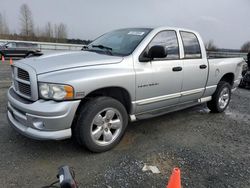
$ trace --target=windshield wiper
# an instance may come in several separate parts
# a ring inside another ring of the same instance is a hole
[[[101,45],[91,45],[91,47],[96,48],[104,49],[108,51],[107,52],[111,55],[112,55],[112,48],[107,46]]]

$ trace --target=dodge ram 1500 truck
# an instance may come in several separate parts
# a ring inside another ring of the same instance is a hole
[[[131,28],[116,30],[103,35],[84,47],[83,51],[63,52],[25,59],[15,63],[12,67],[13,84],[8,91],[8,110],[7,114],[9,122],[17,131],[26,136],[36,139],[45,140],[49,139],[58,140],[72,137],[78,143],[86,147],[93,152],[100,152],[108,150],[115,146],[121,139],[129,121],[133,121],[160,115],[206,102],[209,109],[213,112],[223,112],[228,106],[231,96],[231,91],[237,87],[240,81],[242,65],[245,61],[241,58],[207,59],[206,51],[202,40],[199,34],[190,30],[175,28],[162,27],[158,28]]]

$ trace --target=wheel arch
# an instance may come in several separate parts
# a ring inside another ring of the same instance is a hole
[[[227,74],[223,75],[219,82],[222,81],[228,82],[232,87],[234,83],[234,80],[235,76],[234,73],[230,72],[231,73],[225,73]]]
[[[106,87],[98,89],[95,90],[89,93],[82,99],[80,104],[81,106],[85,104],[84,103],[92,98],[99,97],[99,96],[103,96],[110,97],[117,100],[123,104],[128,114],[130,114],[132,106],[131,99],[131,97],[129,93],[125,88],[119,87],[115,87],[111,86],[113,87]]]

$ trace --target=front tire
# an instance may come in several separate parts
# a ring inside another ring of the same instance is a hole
[[[125,107],[118,101],[112,98],[108,97],[98,97],[90,100],[85,103],[79,110],[79,114],[75,123],[73,127],[73,136],[79,145],[83,145],[91,151],[94,152],[103,152],[109,150],[118,144],[124,134],[126,128],[128,123],[128,116]]]
[[[220,113],[224,111],[227,107],[228,106],[231,99],[231,86],[228,82],[222,81],[220,81],[215,92],[212,97],[212,100],[207,103],[207,107],[212,111],[210,112],[219,113]]]

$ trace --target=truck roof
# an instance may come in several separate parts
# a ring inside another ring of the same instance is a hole
[[[156,33],[161,31],[164,30],[173,30],[178,32],[180,31],[184,31],[193,33],[198,36],[200,36],[199,33],[193,30],[185,28],[174,27],[168,26],[160,26],[156,27],[136,27],[120,28],[123,29],[137,29],[137,30],[139,29],[150,30],[150,32],[153,31],[157,32]]]

